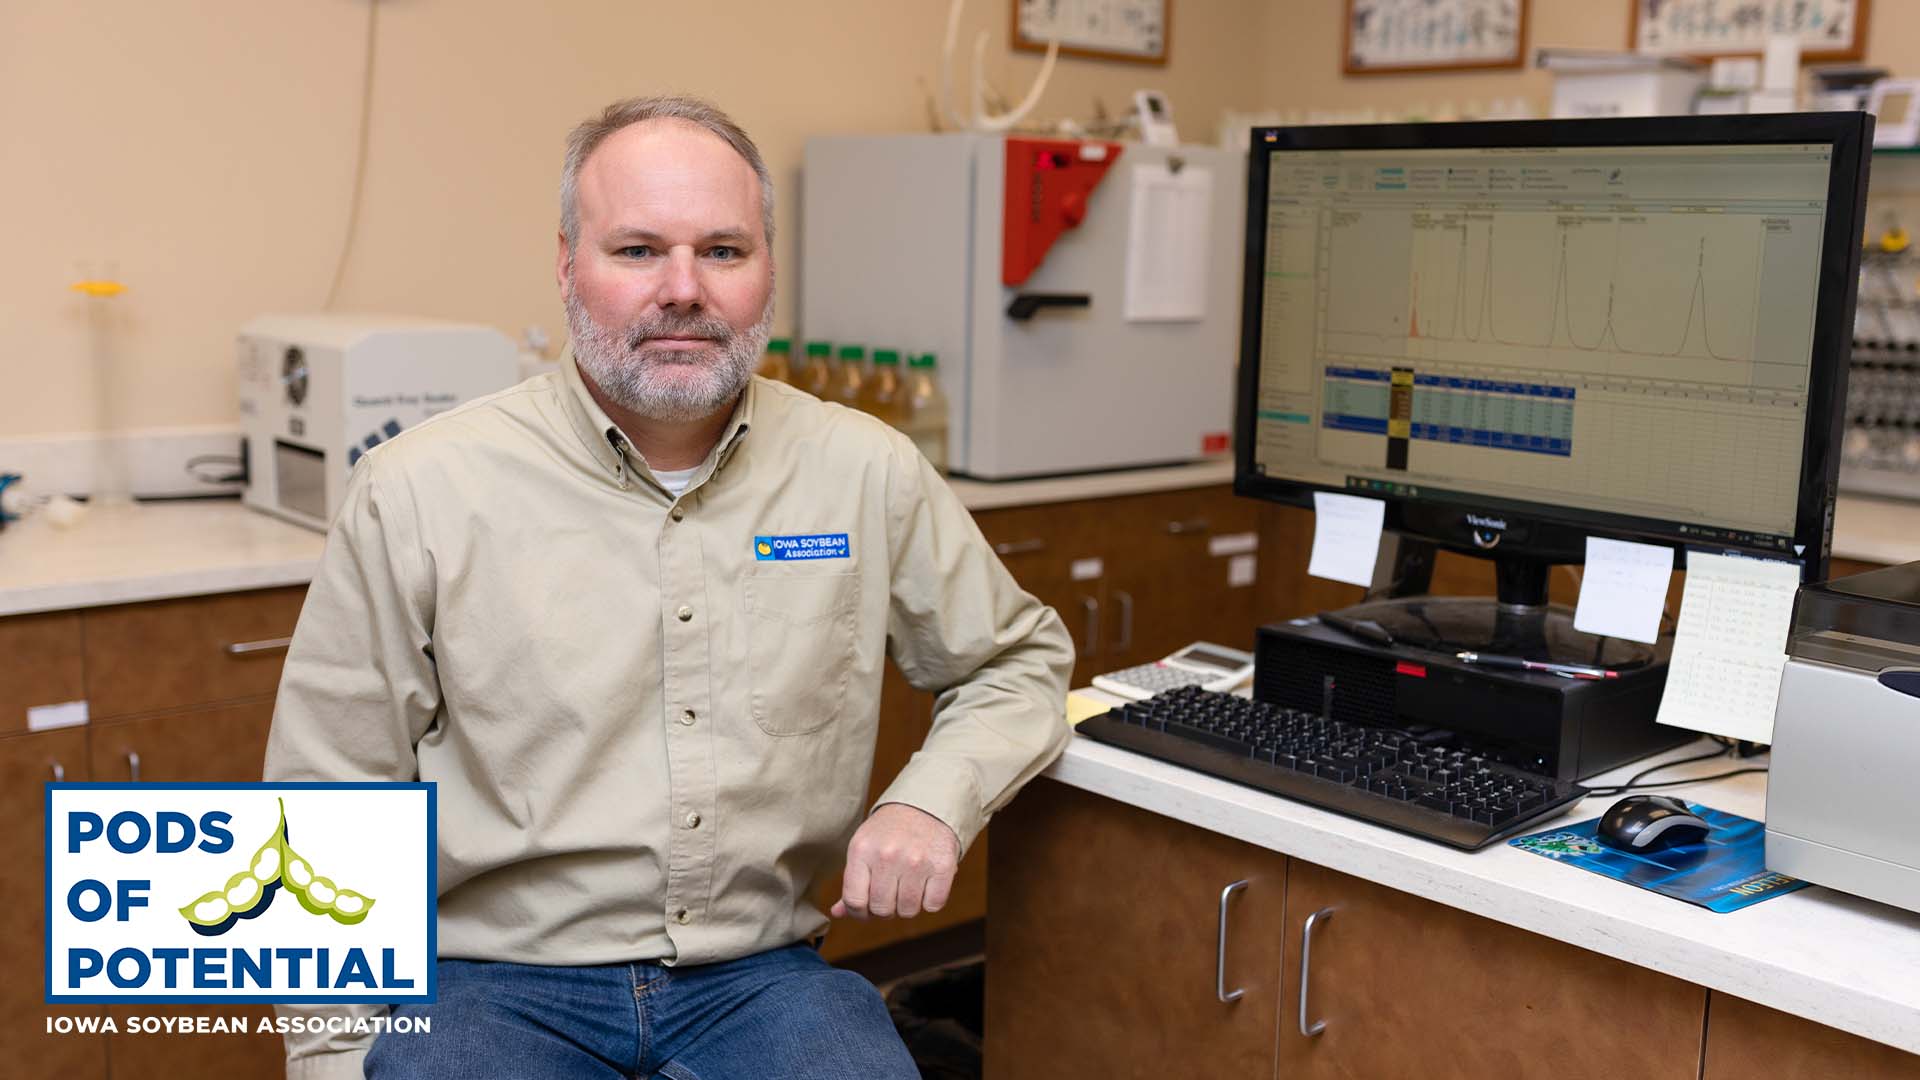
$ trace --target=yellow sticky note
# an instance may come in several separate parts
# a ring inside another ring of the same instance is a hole
[[[1066,715],[1070,725],[1076,725],[1087,718],[1107,712],[1112,707],[1106,703],[1075,693],[1068,693],[1066,701]]]

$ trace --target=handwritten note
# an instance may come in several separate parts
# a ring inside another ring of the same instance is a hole
[[[1801,569],[1797,563],[1698,553],[1688,557],[1688,571],[1667,683],[1657,719],[1663,724],[1760,743],[1770,743],[1777,696]]]
[[[1383,530],[1385,503],[1379,500],[1328,492],[1315,492],[1316,521],[1309,568],[1310,575],[1367,587],[1371,585]]]
[[[1591,634],[1624,638],[1651,644],[1657,641],[1660,621],[1673,567],[1673,550],[1660,546],[1588,537],[1585,568],[1575,614],[1575,629]]]

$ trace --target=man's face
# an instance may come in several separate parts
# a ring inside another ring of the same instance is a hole
[[[582,164],[577,191],[579,241],[571,254],[561,237],[558,271],[577,363],[590,380],[617,404],[649,419],[687,422],[727,408],[749,380],[767,341],[773,310],[773,262],[762,228],[760,184],[751,167],[721,138],[684,120],[654,120],[632,125],[607,138]]]

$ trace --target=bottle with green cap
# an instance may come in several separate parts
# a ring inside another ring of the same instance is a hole
[[[864,411],[897,428],[902,428],[906,419],[905,385],[901,373],[900,352],[890,349],[876,349],[872,355],[873,370],[862,386],[859,407]]]
[[[791,357],[792,347],[790,339],[782,337],[769,338],[762,359],[756,372],[759,376],[783,383],[790,383],[792,379]]]
[[[833,370],[831,359],[831,346],[829,342],[816,340],[807,342],[805,349],[805,364],[795,373],[794,385],[818,398],[826,399],[832,382]]]
[[[851,408],[859,408],[861,393],[865,378],[865,347],[857,345],[841,345],[838,351],[838,361],[826,399],[837,402]]]
[[[948,404],[940,385],[934,353],[913,356],[909,362],[909,373],[904,394],[904,420],[901,427],[935,468],[944,475],[947,471]]]

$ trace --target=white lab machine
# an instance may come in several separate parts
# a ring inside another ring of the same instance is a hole
[[[1692,112],[1707,75],[1706,65],[1691,58],[1561,48],[1538,50],[1535,66],[1553,73],[1552,118],[1563,119],[1684,115]]]
[[[514,343],[490,327],[407,317],[307,314],[262,316],[247,323],[238,334],[237,353],[246,482],[244,504],[311,528],[324,530],[339,507],[352,466],[368,450],[439,413],[515,383],[518,374]]]
[[[1190,461],[1228,450],[1243,282],[1245,155],[1233,150],[956,133],[952,134],[820,137],[807,143],[802,188],[801,324],[807,338],[934,352],[951,411],[948,458],[953,471],[984,479],[1004,479]]]
[[[1920,913],[1920,836],[1912,826],[1920,812],[1920,791],[1913,780],[1920,771],[1920,563],[1907,563],[1800,588],[1777,699],[1765,820],[1766,869]]]

